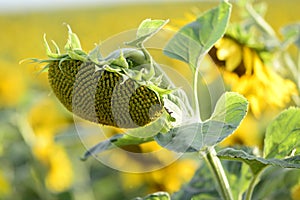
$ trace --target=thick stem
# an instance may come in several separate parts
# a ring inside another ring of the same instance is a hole
[[[212,147],[210,147],[207,152],[201,152],[201,154],[204,159],[208,165],[211,171],[214,175],[218,184],[220,190],[220,194],[223,200],[233,200],[233,198],[229,183],[222,165],[218,157],[217,157],[215,149]]]
[[[250,200],[252,199],[252,195],[255,187],[257,183],[259,180],[259,178],[262,173],[264,168],[262,169],[253,176],[247,191],[246,195],[245,200]]]

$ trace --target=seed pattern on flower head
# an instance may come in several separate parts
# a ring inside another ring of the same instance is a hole
[[[96,72],[95,64],[91,62],[84,62],[76,60],[65,60],[60,63],[56,61],[50,64],[49,69],[49,78],[50,84],[55,94],[65,107],[70,111],[84,119],[97,123],[124,128],[132,128],[145,125],[157,119],[163,113],[163,105],[157,94],[152,90],[143,85],[139,85],[133,80],[129,78],[125,80],[122,76],[115,72],[110,72],[104,69],[98,70]]]

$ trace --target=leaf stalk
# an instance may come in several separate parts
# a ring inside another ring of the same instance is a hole
[[[217,154],[214,148],[215,147],[209,147],[206,152],[204,151],[200,151],[200,155],[202,156],[209,167],[212,173],[216,179],[216,181],[218,184],[221,197],[225,200],[233,200],[233,197],[228,180],[222,165],[219,158],[218,159]]]

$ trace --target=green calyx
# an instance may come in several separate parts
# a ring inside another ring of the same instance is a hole
[[[66,44],[64,48],[66,52],[67,53],[62,54],[61,55],[60,50],[57,44],[52,40],[52,42],[55,48],[55,53],[52,52],[50,47],[46,39],[46,34],[44,34],[44,47],[45,45],[47,56],[51,59],[48,61],[59,60],[70,59],[79,60],[84,62],[87,61],[87,54],[82,50],[79,38],[78,37],[75,33],[73,33],[70,26],[68,25],[67,24],[68,32],[68,39]],[[47,61],[49,60],[44,60]]]
[[[145,51],[137,48],[124,48],[116,50],[108,55],[106,58],[103,58],[100,53],[100,46],[98,45],[91,51],[88,53],[82,50],[80,41],[77,35],[73,33],[71,27],[67,24],[68,32],[68,37],[67,42],[64,47],[65,53],[61,53],[61,52],[57,44],[52,40],[52,42],[55,48],[55,52],[52,52],[49,44],[46,39],[46,35],[44,35],[44,46],[45,46],[47,55],[50,59],[43,60],[39,60],[39,62],[48,62],[59,61],[59,67],[64,60],[78,60],[84,62],[91,62],[95,64],[95,71],[101,70],[105,70],[117,73],[126,79],[132,79],[141,85],[144,85],[151,88],[161,97],[166,94],[170,93],[174,90],[159,87],[162,79],[162,75],[158,76],[155,71],[155,67],[148,55],[145,55]],[[50,66],[46,66],[47,69]]]

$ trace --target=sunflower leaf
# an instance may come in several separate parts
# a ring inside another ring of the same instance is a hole
[[[300,157],[299,155],[291,157],[284,159],[267,159],[260,157],[258,157],[243,150],[239,150],[231,148],[227,148],[218,152],[218,157],[222,159],[233,160],[241,161],[249,165],[250,168],[254,175],[258,173],[264,168],[267,166],[276,166],[284,168],[296,168],[300,169]]]
[[[210,146],[216,145],[222,141],[234,132],[237,128],[245,116],[248,108],[248,103],[246,99],[242,96],[236,93],[232,92],[227,92],[221,96],[216,105],[215,110],[211,118],[203,123],[197,122],[170,129],[167,133],[159,133],[154,137],[157,142],[162,146],[173,151],[178,152],[193,152],[202,150]]]
[[[211,117],[212,120],[221,121],[225,123],[230,124],[236,128],[237,128],[246,115],[247,113],[248,106],[248,102],[246,98],[239,94],[235,92],[226,92],[221,96],[217,102],[213,113]]]
[[[164,53],[168,56],[185,62],[187,63],[194,69],[198,67],[202,58],[224,34],[228,23],[231,11],[231,6],[228,2],[222,1],[219,6],[205,13],[194,21],[186,25],[178,31],[168,43],[164,49]]]
[[[299,138],[300,134],[300,108],[289,108],[281,113],[267,128],[264,143],[264,158],[278,158],[280,159],[285,158],[288,156],[293,156],[296,152],[299,153],[300,149],[300,142]]]

